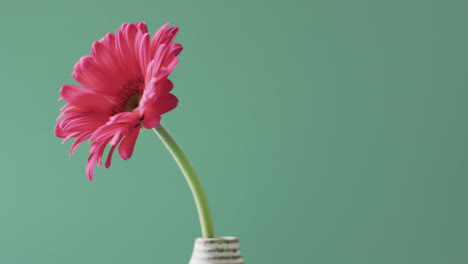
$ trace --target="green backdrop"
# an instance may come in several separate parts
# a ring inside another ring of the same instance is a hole
[[[97,168],[93,183],[84,176],[89,145],[83,145],[72,158],[67,157],[71,143],[61,145],[52,130],[62,102],[58,102],[60,85],[75,83],[71,76],[75,62],[90,51],[91,44],[110,31],[115,32],[122,22],[145,21],[152,32],[168,21],[181,28],[177,41],[185,45],[179,64],[172,77],[180,104],[162,120],[185,150],[199,173],[211,203],[217,234],[238,236],[246,263],[395,264],[455,264],[468,262],[468,161],[468,103],[467,2],[459,1],[229,1],[84,1],[53,1],[1,2],[0,7],[1,161],[0,194],[0,263],[12,263],[188,263],[194,239],[200,235],[198,219],[190,192],[174,161],[152,130],[141,133],[132,158],[125,162],[115,155],[111,169]]]

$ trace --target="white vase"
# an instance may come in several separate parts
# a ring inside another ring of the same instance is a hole
[[[244,264],[242,257],[240,252],[238,239],[235,237],[220,237],[216,238],[196,238],[193,253],[189,264]]]

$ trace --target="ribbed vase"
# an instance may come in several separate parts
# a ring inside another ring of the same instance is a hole
[[[220,237],[216,238],[196,238],[193,253],[189,264],[244,264],[242,257],[240,252],[238,239],[235,237]]]

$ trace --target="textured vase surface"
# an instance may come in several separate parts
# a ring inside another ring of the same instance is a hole
[[[240,252],[238,239],[235,237],[220,237],[216,238],[196,238],[193,253],[189,264],[244,264],[242,257]]]

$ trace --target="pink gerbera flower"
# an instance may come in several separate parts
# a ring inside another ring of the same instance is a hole
[[[61,110],[55,129],[55,136],[64,138],[63,143],[71,138],[76,138],[70,150],[70,156],[80,144],[87,140],[91,142],[89,159],[87,164],[86,173],[89,180],[93,180],[93,172],[96,164],[101,165],[104,151],[107,145],[111,146],[105,165],[106,169],[110,166],[112,154],[117,146],[120,156],[125,160],[131,157],[141,125],[148,129],[153,128],[161,122],[161,115],[175,108],[178,102],[177,98],[171,93],[173,85],[168,76],[176,66],[178,62],[177,56],[182,50],[182,45],[173,42],[178,31],[177,27],[169,28],[169,24],[162,26],[151,39],[145,23],[139,22],[135,24],[124,23],[115,35],[109,32],[104,38],[92,44],[92,53],[81,58],[74,67],[73,78],[83,86],[75,85],[63,85],[60,91],[61,98],[68,102]]]

